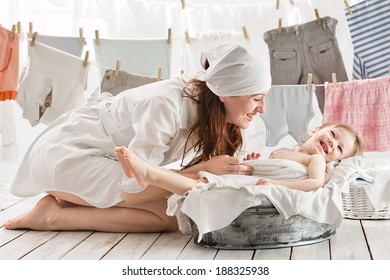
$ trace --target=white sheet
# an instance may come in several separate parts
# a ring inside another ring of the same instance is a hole
[[[186,233],[190,233],[189,216],[196,224],[199,231],[199,241],[205,233],[223,228],[228,225],[246,209],[250,207],[260,205],[262,196],[266,196],[286,219],[298,214],[317,222],[330,224],[339,227],[342,221],[342,201],[341,192],[348,190],[349,183],[348,179],[359,170],[362,158],[354,157],[342,161],[335,169],[334,173],[324,187],[311,192],[305,192],[291,189],[281,186],[269,185],[257,186],[247,181],[240,185],[235,183],[240,180],[240,175],[233,175],[215,176],[205,172],[200,174],[210,179],[212,183],[204,184],[199,184],[184,196],[173,195],[168,201],[167,215],[177,215],[180,230]],[[270,179],[285,175],[284,180],[296,180],[303,176],[301,164],[288,160],[279,160],[279,167],[275,166],[269,170],[271,174]],[[265,160],[261,159],[249,162],[255,169],[255,174],[265,176],[267,164],[275,164],[275,160]],[[215,177],[225,177],[227,183],[221,184]],[[288,178],[287,174],[295,174],[292,178]]]

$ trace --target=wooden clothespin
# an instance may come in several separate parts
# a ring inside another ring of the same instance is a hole
[[[184,74],[184,70],[183,69],[180,71],[180,75],[183,75]],[[389,67],[389,69],[390,69],[390,68]]]
[[[181,0],[182,9],[185,9],[186,5],[186,1],[185,0]]]
[[[168,28],[168,36],[167,43],[170,44],[171,44],[172,40],[172,28]]]
[[[308,74],[307,85],[307,90],[311,92],[313,80],[312,78],[312,74],[310,73]]]
[[[21,34],[22,30],[21,23],[19,20],[17,23],[17,33],[20,34]]]
[[[186,43],[190,44],[188,43],[190,43],[190,39],[188,31],[185,31],[185,37]]]
[[[11,41],[15,39],[14,38],[16,33],[16,27],[17,29],[16,25],[12,25],[11,34],[10,39]]]
[[[29,22],[29,30],[28,37],[31,38],[33,37],[33,23],[31,22]]]
[[[32,48],[35,44],[36,38],[37,40],[38,32],[34,32],[32,36],[31,45]]]
[[[278,33],[281,34],[282,32],[282,18],[279,18],[278,23]]]
[[[120,76],[119,75],[120,70],[121,62],[122,61],[118,60],[117,59],[116,64],[114,75],[116,77]]]
[[[336,86],[337,82],[337,78],[336,73],[332,73],[332,82],[333,86]]]
[[[319,14],[318,9],[313,10],[315,11],[315,13],[317,25],[321,25],[321,20]]]
[[[290,4],[293,5],[294,5],[294,0],[290,0]]]
[[[280,0],[276,0],[276,8],[278,11],[280,4]]]
[[[159,68],[158,71],[156,80],[159,81],[162,79],[162,68]]]
[[[95,44],[98,45],[99,45],[100,41],[99,43],[99,30],[95,30]]]
[[[242,28],[242,29],[244,36],[245,39],[249,39],[249,37],[246,26],[244,25]]]
[[[85,56],[83,63],[83,66],[86,67],[88,66],[89,55],[89,51],[86,51]]]
[[[345,5],[350,15],[353,15],[352,11],[349,4],[347,0],[344,0]]]
[[[81,26],[79,29],[79,41],[81,45],[82,45],[84,41],[83,34],[83,29]]]

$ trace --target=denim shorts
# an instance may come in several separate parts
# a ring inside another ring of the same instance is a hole
[[[278,34],[278,29],[270,30],[264,33],[264,39],[269,49],[271,67],[272,85],[278,85],[305,84],[309,73],[312,74],[314,84],[323,84],[324,82],[332,80],[332,73],[336,73],[337,81],[347,81],[348,79],[341,53],[335,35],[337,20],[330,17],[321,18],[321,24],[317,24],[317,20],[298,25],[282,28],[282,32]],[[316,87],[316,93],[319,106],[322,113],[324,106],[324,87]]]

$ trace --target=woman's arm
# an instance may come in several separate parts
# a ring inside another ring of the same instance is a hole
[[[218,175],[228,174],[232,174],[251,175],[253,171],[253,167],[243,164],[244,159],[241,157],[237,157],[225,155],[216,156],[204,162],[197,164],[183,170],[179,173],[185,174],[189,173],[196,174],[201,171],[206,171]]]

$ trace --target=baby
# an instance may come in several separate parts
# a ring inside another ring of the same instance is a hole
[[[325,123],[325,124],[311,132],[306,140],[303,144],[292,149],[283,148],[273,152],[270,156],[271,159],[285,159],[295,161],[302,164],[307,167],[307,179],[296,181],[273,181],[266,179],[261,179],[257,181],[256,185],[264,185],[268,184],[281,185],[292,189],[296,189],[304,191],[312,191],[324,185],[325,179],[326,163],[333,161],[339,161],[345,158],[363,154],[363,145],[362,141],[353,128],[346,124],[335,122]],[[199,181],[207,183],[207,179],[203,178],[196,179],[198,174],[180,174],[167,169],[149,164],[141,159],[125,147],[116,147],[115,152],[117,157],[126,175],[131,178],[135,177],[139,185],[146,187],[151,185],[160,188],[164,189],[172,193],[183,194],[192,189]],[[246,156],[245,160],[250,160],[259,158],[261,154],[253,153]],[[124,193],[126,199],[126,195],[132,195]]]

